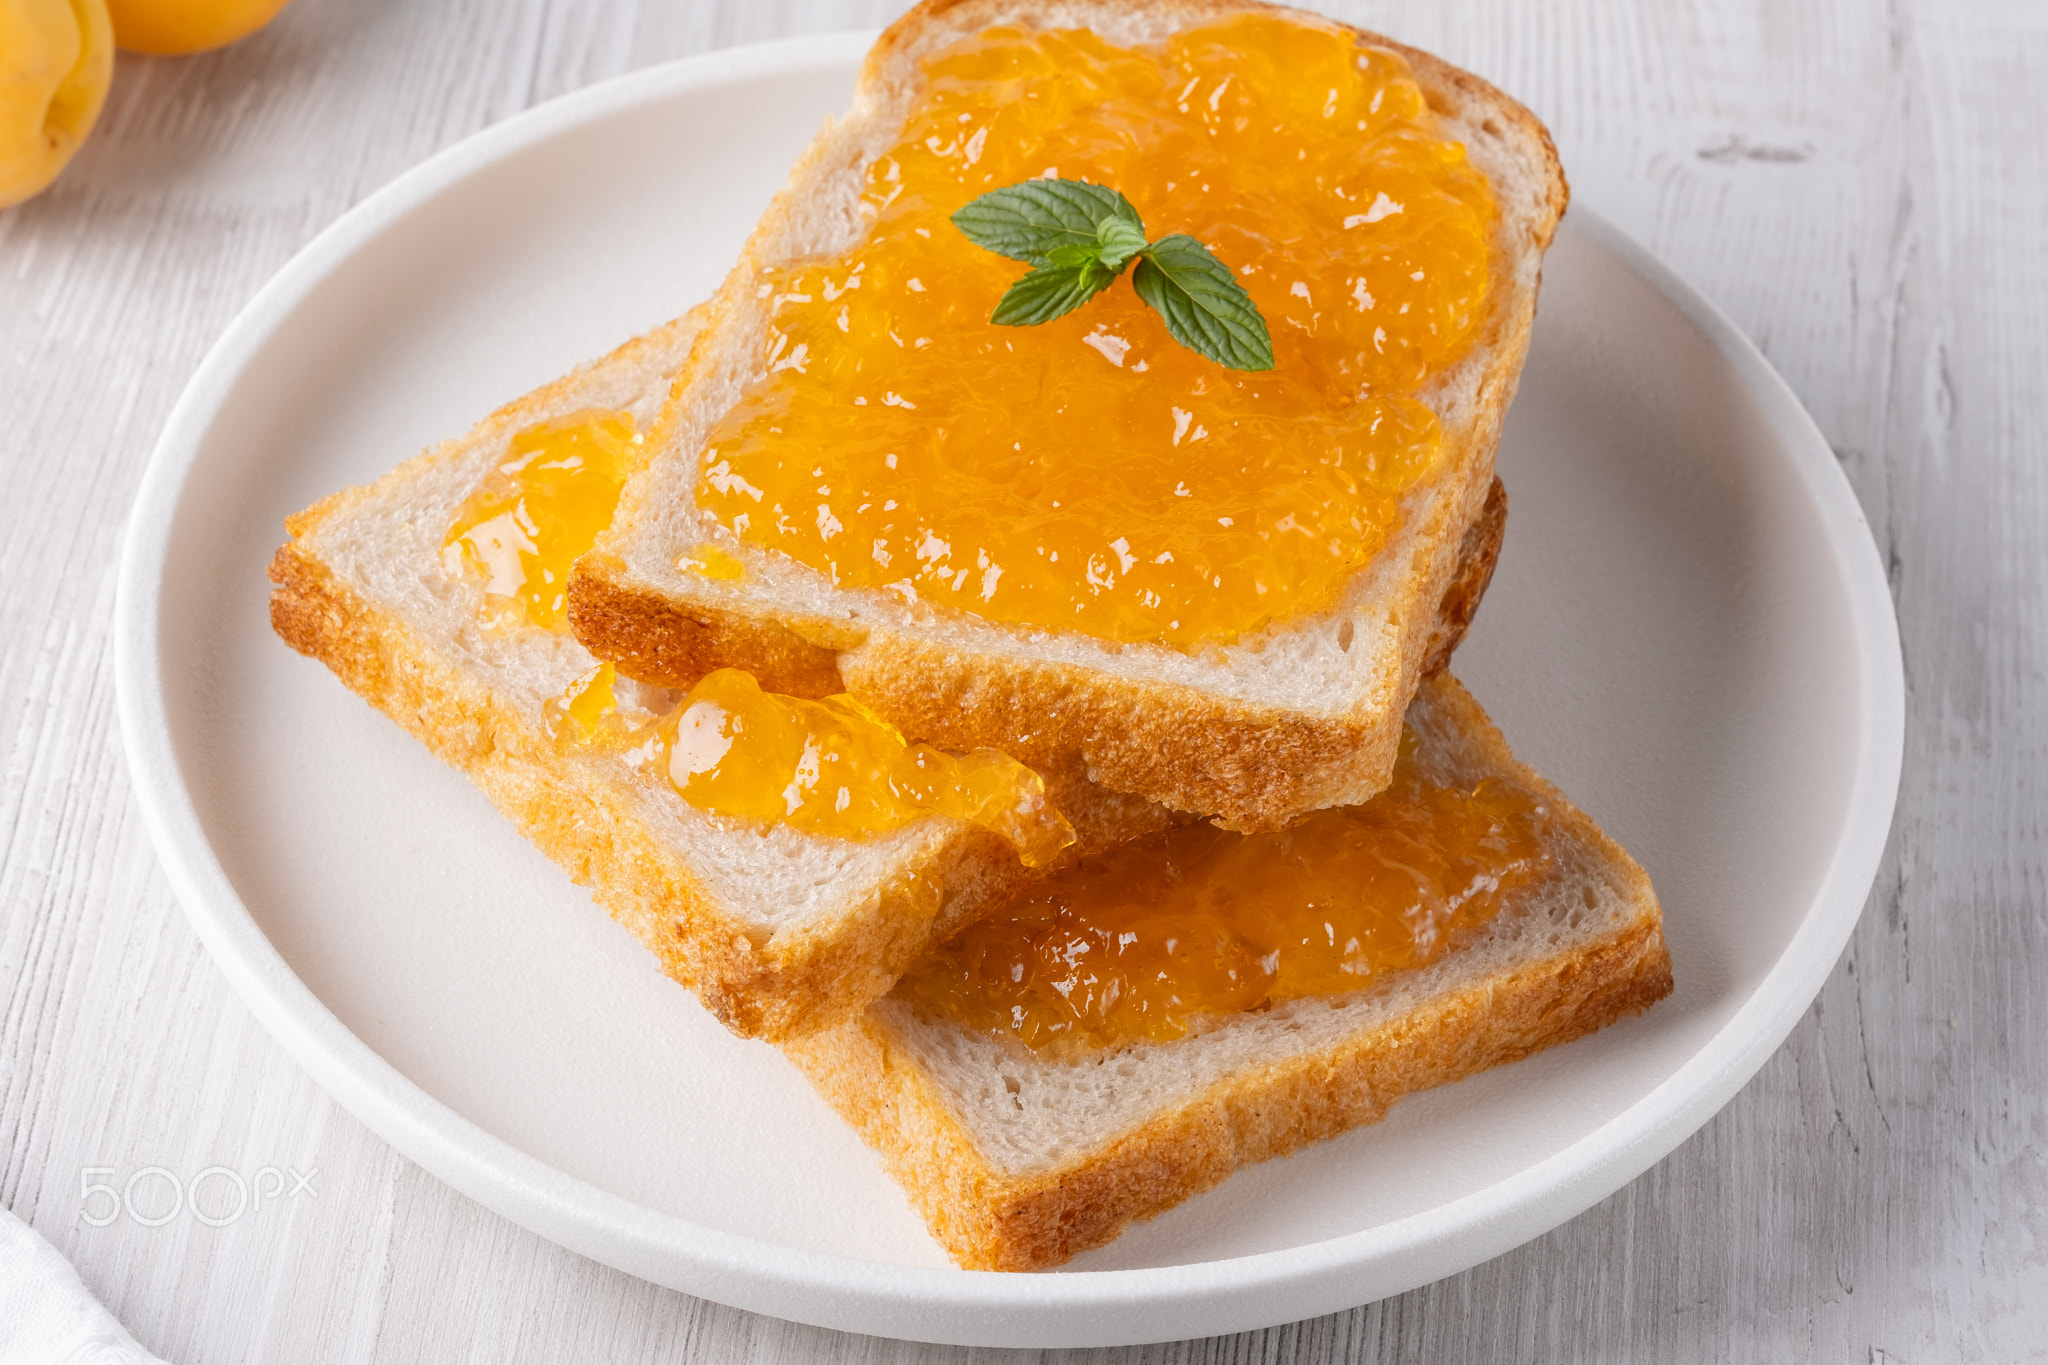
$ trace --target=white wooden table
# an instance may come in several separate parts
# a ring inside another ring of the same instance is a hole
[[[2000,1360],[2048,1359],[2048,249],[2048,6],[2020,1],[1961,10],[1923,0],[1392,2],[1328,6],[1477,70],[1527,102],[1554,130],[1579,201],[1615,218],[1726,309],[1792,383],[1837,451],[1879,537],[1901,618],[1909,704],[1906,772],[1892,844],[1861,926],[1818,1003],[1759,1077],[1704,1131],[1631,1186],[1554,1233],[1468,1273],[1351,1313],[1232,1339],[1100,1353],[1110,1360]],[[386,1147],[322,1094],[233,998],[174,904],[136,815],[116,737],[108,624],[123,517],[165,414],[206,348],[271,271],[350,204],[441,147],[537,102],[629,69],[728,44],[885,22],[896,4],[797,0],[298,0],[270,30],[226,53],[186,60],[122,59],[101,128],[55,190],[0,220],[0,1201],[49,1237],[146,1346],[180,1365],[254,1361],[943,1361],[969,1352],[835,1335],[699,1302],[580,1259],[470,1203]],[[156,1166],[185,1181],[214,1166],[298,1189],[218,1228],[186,1216],[150,1228],[81,1196],[82,1186]]]

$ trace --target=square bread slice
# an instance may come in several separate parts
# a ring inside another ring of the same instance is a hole
[[[1490,775],[1510,778],[1545,796],[1551,811],[1552,873],[1514,896],[1480,938],[1431,964],[1348,996],[1303,999],[1222,1019],[1175,1042],[1134,1044],[1076,1058],[1034,1054],[1012,1041],[921,1016],[902,1000],[886,997],[859,1017],[784,1048],[829,1103],[873,1145],[949,1253],[965,1268],[1025,1270],[1053,1266],[1219,1182],[1240,1166],[1275,1157],[1383,1116],[1398,1098],[1570,1041],[1667,996],[1673,982],[1657,899],[1643,870],[1564,796],[1512,756],[1498,730],[1456,680],[1442,673],[1421,685],[1407,714],[1427,779],[1467,787]]]
[[[1189,26],[1262,6],[1231,0],[1075,0],[1035,6],[1012,0],[929,0],[887,30],[866,59],[851,112],[822,131],[763,218],[718,296],[702,339],[650,439],[648,461],[628,485],[617,520],[572,574],[569,609],[574,630],[594,652],[640,680],[669,685],[726,664],[750,669],[776,690],[813,695],[847,689],[903,728],[949,747],[996,746],[1038,766],[1079,760],[1095,781],[1242,829],[1275,829],[1307,810],[1364,801],[1390,780],[1405,706],[1424,670],[1463,540],[1482,516],[1503,416],[1514,393],[1533,319],[1542,259],[1568,194],[1550,136],[1528,111],[1472,75],[1379,36],[1359,31],[1359,44],[1396,51],[1409,63],[1434,111],[1491,182],[1498,207],[1490,308],[1470,350],[1418,396],[1439,416],[1446,454],[1438,472],[1403,499],[1400,527],[1328,610],[1194,653],[1154,644],[1117,644],[1080,633],[1011,627],[875,589],[837,589],[817,570],[742,544],[696,504],[697,458],[721,417],[766,374],[769,307],[756,283],[758,270],[852,248],[867,231],[858,203],[868,165],[892,146],[922,83],[920,59],[992,25],[1089,29],[1119,46],[1154,44]],[[746,571],[736,582],[686,572],[680,564],[707,542],[735,555]]]
[[[584,885],[735,1033],[776,1040],[856,1011],[886,990],[935,935],[945,935],[1052,868],[1026,869],[1003,838],[960,821],[934,816],[862,842],[728,820],[693,808],[659,776],[606,753],[558,750],[543,724],[542,705],[598,663],[570,634],[530,626],[494,631],[480,625],[481,586],[442,559],[442,541],[461,504],[524,427],[590,407],[630,411],[642,427],[652,421],[706,316],[702,308],[489,415],[468,433],[417,456],[372,485],[342,491],[287,520],[288,540],[270,567],[273,628],[293,648],[325,663],[343,682],[463,772],[544,852]],[[1070,858],[1166,825],[1171,814],[1142,801],[1109,793],[1073,773],[1048,775],[1048,793],[1076,828]],[[621,682],[620,699],[654,714],[669,708],[676,694]]]

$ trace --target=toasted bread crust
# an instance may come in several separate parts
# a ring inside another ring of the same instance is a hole
[[[294,542],[278,548],[270,567],[272,628],[293,649],[323,662],[349,687],[471,780],[518,829],[579,884],[591,887],[610,913],[655,954],[666,974],[695,992],[729,1029],[743,1036],[780,1037],[801,1029],[835,992],[826,980],[804,980],[792,963],[770,961],[735,922],[720,926],[716,907],[674,858],[605,796],[534,756],[540,738],[461,671],[440,665],[400,620],[370,605]]]
[[[1386,785],[1398,747],[1401,715],[1418,679],[1441,658],[1447,630],[1435,612],[1457,575],[1458,547],[1483,514],[1502,419],[1513,394],[1533,320],[1536,288],[1502,289],[1473,346],[1486,359],[1467,416],[1445,435],[1456,453],[1435,495],[1413,508],[1416,548],[1402,579],[1387,590],[1385,625],[1362,645],[1384,661],[1346,705],[1334,711],[1304,711],[1133,674],[1033,656],[1029,631],[982,622],[989,644],[962,647],[872,610],[840,616],[800,615],[729,591],[635,573],[605,542],[578,564],[570,585],[571,623],[592,651],[650,682],[689,677],[716,666],[738,666],[814,689],[843,686],[904,729],[952,747],[998,746],[1032,762],[1080,760],[1097,782],[1244,830],[1277,829],[1307,810],[1363,801]],[[1503,226],[1495,258],[1504,263],[1539,255],[1553,235],[1568,194],[1549,136],[1535,117],[1484,82],[1425,53],[1361,30],[1359,41],[1399,52],[1409,61],[1433,106],[1528,151],[1544,188],[1540,208]],[[996,22],[1077,24],[1125,12],[1120,0],[1090,0],[1021,13],[1014,0],[933,0],[893,24],[871,49],[861,77],[864,110],[924,49]],[[721,292],[706,339],[745,316],[752,290],[751,266],[799,207],[799,190],[850,173],[855,150],[840,130],[829,130],[804,156]],[[1266,6],[1234,0],[1177,0],[1148,8],[1180,24]],[[701,345],[662,420],[672,432],[699,364],[716,369]],[[1339,612],[1284,628],[1349,634],[1350,617]]]
[[[1113,1240],[1132,1222],[1149,1218],[1219,1183],[1239,1167],[1271,1159],[1382,1118],[1396,1100],[1581,1037],[1663,999],[1672,989],[1670,956],[1653,914],[1593,950],[1560,956],[1434,1002],[1424,1012],[1349,1038],[1338,1048],[1234,1078],[1069,1167],[1022,1179],[993,1168],[922,1071],[897,1044],[888,1023],[871,1015],[783,1047],[830,1105],[876,1149],[948,1252],[963,1268],[1014,1271],[1045,1269]]]
[[[757,940],[695,879],[685,861],[632,813],[615,790],[561,760],[537,726],[427,646],[403,621],[367,602],[294,540],[279,548],[270,567],[272,628],[291,647],[326,664],[346,685],[471,779],[503,814],[656,955],[665,974],[694,991],[727,1028],[742,1036],[781,1040],[831,1024],[883,994],[925,947],[1066,861],[1119,844],[1168,824],[1168,814],[1091,786],[1075,772],[1047,774],[1048,793],[1076,825],[1077,842],[1062,859],[1041,869],[1024,869],[1001,837],[967,825],[880,890],[874,902],[826,923]],[[971,882],[973,894],[942,898],[933,888]],[[302,531],[318,520],[318,506],[295,519]]]
[[[1097,782],[1128,791],[1114,759],[1127,751],[1145,755],[1147,772],[1166,775],[1189,800],[1176,808],[1191,814],[1231,809],[1231,797],[1255,787],[1265,796],[1261,806],[1219,823],[1234,828],[1278,828],[1299,811],[1327,804],[1305,789],[1331,746],[1378,742],[1372,727],[1318,724],[1274,708],[1261,715],[1193,689],[1180,689],[1171,704],[1130,708],[1126,681],[1069,665],[1053,684],[1045,667],[1027,675],[991,657],[898,640],[888,668],[877,668],[869,650],[843,656],[815,646],[774,620],[733,615],[681,616],[658,594],[592,573],[570,597],[571,624],[586,646],[641,680],[682,687],[717,667],[747,667],[771,690],[812,697],[852,689],[904,731],[959,750],[976,747],[994,733],[1019,760],[1044,768],[1071,764],[1077,752]],[[1420,674],[1442,671],[1465,634],[1492,577],[1504,534],[1508,496],[1494,477],[1480,516],[1468,529],[1437,612]],[[1188,750],[1184,738],[1191,731],[1231,730],[1235,738],[1212,753]]]
[[[1479,519],[1469,528],[1462,543],[1456,573],[1445,591],[1437,613],[1436,627],[1422,667],[1423,677],[1435,676],[1448,667],[1451,657],[1466,635],[1493,576],[1504,539],[1509,500],[1501,479],[1494,477]]]
[[[720,667],[745,667],[767,690],[816,699],[845,691],[834,650],[817,646],[789,627],[771,618],[721,614],[684,614],[672,610],[669,602],[654,591],[625,584],[621,565],[599,559],[592,562],[587,576],[577,579],[568,598],[568,615],[572,631],[593,654],[610,660],[629,677],[661,686],[686,687]]]
[[[1131,1221],[1149,1218],[1249,1165],[1377,1120],[1403,1095],[1456,1080],[1584,1035],[1663,999],[1672,989],[1671,961],[1654,892],[1643,869],[1554,787],[1513,757],[1483,711],[1452,678],[1429,684],[1464,732],[1482,736],[1503,773],[1543,794],[1569,840],[1589,853],[1624,892],[1629,914],[1599,937],[1431,995],[1419,1007],[1352,1032],[1327,1048],[1233,1074],[1075,1159],[1043,1172],[1006,1171],[978,1144],[899,1028],[951,1029],[878,1009],[784,1048],[823,1096],[875,1148],[949,1253],[966,1269],[1041,1270],[1113,1240]]]
[[[1165,780],[1188,800],[1165,803],[1193,813],[1232,812],[1215,822],[1227,828],[1254,831],[1281,828],[1303,810],[1357,801],[1330,797],[1313,786],[1331,750],[1348,744],[1360,750],[1387,742],[1380,727],[1359,723],[1309,721],[1292,712],[1221,705],[1214,696],[1189,689],[1154,688],[1151,706],[1131,708],[1124,682],[1081,667],[1042,665],[1026,676],[1000,659],[897,639],[884,667],[870,649],[839,656],[848,687],[907,731],[953,747],[968,748],[1001,734],[1024,762],[1051,765],[1078,750],[1095,779],[1112,788],[1131,789],[1129,755],[1141,755],[1147,783]],[[1504,537],[1508,495],[1496,476],[1477,520],[1467,530],[1437,610],[1419,676],[1444,670],[1467,630],[1491,579]],[[1209,750],[1186,743],[1188,732],[1230,731],[1231,739]],[[1258,800],[1247,806],[1241,796],[1256,789]]]

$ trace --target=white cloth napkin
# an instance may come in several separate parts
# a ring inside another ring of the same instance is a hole
[[[0,1208],[0,1365],[165,1365],[160,1359],[143,1349],[86,1289],[72,1265],[50,1243],[4,1208]]]

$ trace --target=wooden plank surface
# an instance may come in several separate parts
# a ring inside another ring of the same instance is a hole
[[[1763,348],[1820,422],[1870,515],[1900,608],[1909,703],[1905,785],[1880,881],[1849,951],[1793,1037],[1727,1110],[1655,1169],[1577,1220],[1498,1260],[1402,1297],[1304,1324],[1207,1342],[1079,1354],[1100,1361],[1693,1360],[1995,1361],[2048,1358],[2048,668],[2048,142],[2048,6],[1828,0],[1769,3],[1447,0],[1431,6],[1329,3],[1330,10],[1470,65],[1527,102],[1554,130],[1579,201],[1612,217],[1705,291]],[[181,1365],[258,1361],[948,1361],[1001,1355],[840,1336],[706,1304],[590,1263],[518,1229],[426,1176],[331,1104],[234,999],[175,906],[140,825],[118,751],[108,630],[121,525],[155,433],[205,349],[266,277],[352,202],[441,147],[523,108],[622,71],[727,44],[883,22],[893,4],[498,0],[297,0],[270,31],[222,54],[187,60],[122,59],[103,124],[55,190],[0,220],[0,1201],[52,1239],[145,1345]],[[150,1167],[318,1173],[229,1225],[90,1223],[81,1182]]]

